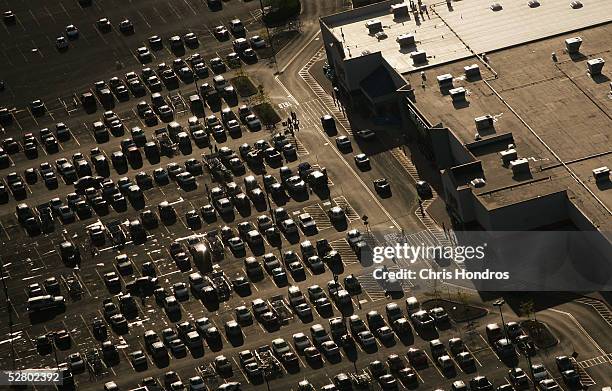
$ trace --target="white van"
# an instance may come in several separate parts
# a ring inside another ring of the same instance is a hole
[[[413,296],[406,299],[406,308],[408,315],[410,315],[420,310],[420,304],[417,298]]]

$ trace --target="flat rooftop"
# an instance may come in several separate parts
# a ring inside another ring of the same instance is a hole
[[[417,21],[413,15],[396,21],[389,7],[377,12],[369,12],[364,15],[360,13],[352,17],[352,10],[342,13],[343,18],[335,22],[331,22],[331,18],[327,17],[323,19],[337,40],[344,43],[343,47],[348,59],[358,57],[368,53],[381,52],[387,62],[399,73],[409,72],[424,66],[439,64],[472,55],[471,53],[451,31],[439,17],[429,11],[429,17],[424,14],[424,18]],[[387,38],[379,40],[374,35],[369,33],[366,23],[371,20],[380,20]],[[417,45],[403,50],[396,41],[397,37],[404,34],[413,34]],[[427,56],[427,62],[418,66],[414,65],[410,53],[417,50],[425,51]],[[408,5],[408,0],[404,4]]]
[[[380,51],[388,63],[401,74],[469,57],[475,53],[487,52],[550,36],[601,24],[612,20],[612,0],[584,0],[582,8],[574,9],[570,6],[570,0],[542,0],[540,6],[533,8],[529,7],[528,0],[514,1],[498,1],[502,8],[495,12],[490,7],[496,0],[476,0],[452,2],[448,7],[446,3],[427,0],[422,3],[426,5],[429,13],[416,17],[411,12],[407,18],[395,19],[390,8],[377,4],[322,18],[337,40],[341,41],[348,59]],[[367,29],[366,23],[372,20],[380,21],[388,38],[379,39]],[[401,49],[395,38],[404,34],[413,34],[417,45]],[[427,56],[427,62],[414,64],[410,54],[415,50],[424,51]],[[408,5],[408,0],[401,3]]]
[[[470,0],[453,2],[449,8],[445,2],[433,4],[432,8],[469,47],[477,53],[487,52],[514,45],[611,21],[612,17],[612,2],[608,0],[579,0],[583,7],[574,9],[570,5],[571,0],[535,0],[541,5],[534,7],[529,6],[529,0]],[[494,3],[498,3],[502,8],[497,11],[491,10]]]
[[[419,73],[403,75],[415,89],[416,106],[432,124],[440,122],[451,130],[464,145],[474,144],[478,132],[481,141],[503,138],[503,134],[512,133],[518,156],[529,160],[531,175],[514,179],[511,170],[502,164],[499,152],[506,149],[508,142],[503,140],[470,150],[477,160],[481,160],[486,179],[486,186],[472,189],[488,207],[494,208],[549,193],[566,189],[578,200],[577,204],[598,224],[612,232],[612,217],[599,202],[612,210],[612,186],[596,184],[592,174],[593,169],[603,166],[612,167],[612,97],[610,90],[612,35],[612,23],[497,51],[488,55],[489,70],[477,56],[426,70],[427,80],[423,88]],[[467,91],[466,103],[454,104],[449,94],[439,88],[436,76],[450,73],[453,77],[453,87],[464,87]],[[601,76],[591,76],[587,71],[587,60],[600,57],[607,61]],[[565,39],[580,36],[583,41],[579,54],[570,56],[565,50]],[[477,132],[475,118],[490,114],[494,120],[494,128]],[[466,80],[463,67],[477,63],[480,67],[482,78],[475,80]],[[552,52],[556,52],[557,62],[552,60]],[[574,179],[571,173],[578,177],[584,186]]]

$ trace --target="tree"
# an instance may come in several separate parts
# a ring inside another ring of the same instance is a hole
[[[263,18],[264,22],[268,25],[282,25],[290,19],[299,15],[301,8],[300,0],[263,0],[263,4],[266,8]]]
[[[258,90],[257,94],[254,98],[255,102],[259,104],[267,103],[269,102],[269,98],[266,93],[263,85],[261,84],[257,86],[257,90]]]
[[[521,302],[520,306],[521,314],[529,319],[531,319],[532,314],[535,318],[534,306],[534,302],[531,298],[530,300],[523,302]]]

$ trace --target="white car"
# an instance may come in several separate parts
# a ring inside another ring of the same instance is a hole
[[[542,381],[550,378],[549,374],[546,368],[543,364],[539,363],[535,363],[537,364],[532,364],[532,371],[535,382],[537,384]]]
[[[293,220],[291,219],[287,219],[281,222],[281,228],[285,234],[289,235],[290,234],[294,234],[298,232],[298,230],[297,226]]]
[[[137,49],[137,53],[138,59],[142,62],[147,61],[151,59],[151,54],[147,47],[142,46],[144,47],[140,47]]]
[[[245,28],[241,20],[239,19],[234,19],[230,21],[230,30],[231,28],[233,34],[242,34],[245,32]]]
[[[283,339],[281,338],[277,338],[272,341],[272,348],[273,352],[276,356],[280,358],[281,357],[286,353],[291,351],[289,346],[287,342]]]
[[[293,334],[293,342],[296,350],[299,354],[303,354],[304,349],[308,347],[312,346],[312,344],[310,340],[304,333],[300,332],[300,333]]]
[[[345,221],[346,219],[346,215],[344,211],[341,207],[337,206],[333,206],[328,212],[329,217],[331,221]]]
[[[364,140],[371,140],[375,138],[376,136],[375,132],[370,129],[365,129],[361,130],[357,130],[355,133],[356,136]]]
[[[193,391],[205,390],[207,388],[206,387],[203,380],[200,376],[197,376],[189,378],[189,389]]]
[[[267,46],[266,42],[261,36],[257,35],[256,35],[254,36],[253,36],[249,39],[251,47],[255,49],[259,49],[264,48]]]
[[[70,39],[74,39],[78,37],[79,36],[79,32],[78,28],[74,25],[71,24],[71,25],[66,26],[65,30],[66,34],[66,36]]]
[[[56,38],[56,46],[58,50],[67,49],[69,45],[67,40],[66,37],[62,36]]]

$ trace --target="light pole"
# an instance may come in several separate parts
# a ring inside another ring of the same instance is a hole
[[[271,37],[269,29],[266,23],[263,19],[264,19],[264,11],[263,0],[259,0],[260,4],[260,7],[262,15],[262,21],[266,29],[266,31],[270,44],[270,46],[272,50],[273,60],[275,65],[276,73],[277,74],[279,74],[278,66],[273,41],[273,37]]]
[[[527,360],[531,376],[534,380],[533,382],[534,390],[537,390],[537,387],[535,383],[535,379],[533,371],[531,359],[527,343],[523,342],[521,342],[519,346],[519,349],[523,355],[524,355]]]
[[[16,357],[13,340],[13,333],[12,304],[10,298],[8,294],[8,289],[5,281],[4,270],[3,272],[4,264],[1,256],[0,258],[0,280],[2,281],[3,289],[6,300],[6,304],[7,308],[9,325],[10,341],[11,353],[12,365],[12,369],[15,370],[16,364]]]
[[[264,186],[264,192],[265,192],[268,209],[272,220],[275,225],[277,223],[276,222],[272,208],[272,207],[269,194],[267,188],[265,184],[265,176],[267,172],[264,165],[264,167],[261,173],[262,182]]]
[[[508,340],[507,330],[503,316],[502,306],[505,304],[505,300],[503,299],[497,299],[493,304],[494,306],[499,308],[500,315],[505,338]]]

